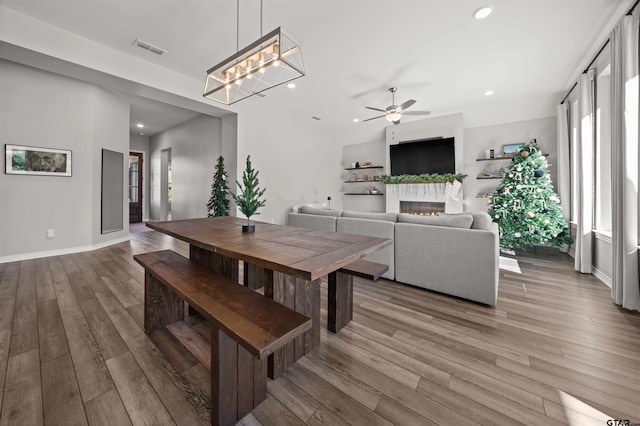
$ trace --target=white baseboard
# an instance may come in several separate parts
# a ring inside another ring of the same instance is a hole
[[[75,247],[60,249],[36,252],[0,257],[0,264],[4,263],[35,259],[46,257],[58,256],[83,252],[99,249],[130,240],[130,236],[126,236],[120,238],[92,245]]]
[[[611,278],[604,274],[604,273],[594,266],[592,268],[592,274],[610,288],[612,288],[612,285]]]

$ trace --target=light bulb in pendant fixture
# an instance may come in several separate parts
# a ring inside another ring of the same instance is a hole
[[[246,74],[246,78],[249,79],[253,78],[252,77],[252,62],[251,60],[247,60]]]
[[[239,66],[237,67],[236,68],[236,79],[235,83],[236,85],[240,85],[242,84],[241,73],[241,67]]]
[[[280,53],[279,46],[278,44],[274,44],[273,49],[273,57],[274,59],[273,64],[276,68],[277,67],[280,65]]]
[[[264,73],[265,71],[264,67],[265,63],[264,56],[264,52],[260,52],[259,57],[259,71],[260,73]]]
[[[225,87],[228,89],[232,88],[231,87],[231,82],[230,84],[231,76],[231,71],[229,70],[227,70],[224,72],[225,76]]]

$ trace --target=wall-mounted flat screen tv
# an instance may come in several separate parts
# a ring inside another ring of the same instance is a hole
[[[451,137],[408,142],[390,146],[390,154],[391,174],[396,175],[409,174],[416,175],[428,173],[455,173],[455,149],[454,138]]]

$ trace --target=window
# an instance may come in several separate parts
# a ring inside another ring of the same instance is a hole
[[[570,139],[570,167],[571,185],[570,222],[577,223],[578,219],[577,214],[578,210],[579,194],[577,180],[578,182],[578,166],[576,152],[577,154],[578,134],[578,125],[580,124],[578,106],[576,91],[573,91],[569,100],[570,104],[570,126],[571,132]]]
[[[612,176],[611,163],[611,126],[612,122],[611,107],[612,103],[611,92],[611,63],[609,50],[608,49],[601,54],[596,63],[596,132],[594,166],[595,170],[594,189],[595,194],[594,205],[595,220],[594,226],[596,231],[603,233],[610,234],[611,230],[611,180]]]

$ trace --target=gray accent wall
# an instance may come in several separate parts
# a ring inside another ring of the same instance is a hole
[[[235,170],[235,157],[231,157],[233,150],[228,144],[235,146],[236,142],[233,138],[233,132],[229,129],[225,134],[225,140],[223,144],[222,120],[211,116],[201,115],[197,117],[151,137],[149,142],[150,192],[150,220],[165,220],[166,216],[161,205],[161,193],[163,186],[161,182],[161,154],[163,150],[171,149],[172,176],[173,180],[171,209],[173,220],[206,217],[207,213],[206,205],[210,197],[214,168],[218,157],[223,151],[224,144],[225,164]]]
[[[70,250],[80,247],[88,247],[128,237],[128,228],[102,236],[100,230],[101,148],[127,153],[129,146],[129,104],[115,95],[96,86],[0,59],[0,140],[4,150],[4,144],[12,144],[72,150],[72,177],[27,176],[0,174],[0,260],[32,253]],[[48,240],[46,232],[50,229],[55,230],[55,237]],[[123,202],[123,216],[128,218],[128,206]]]

